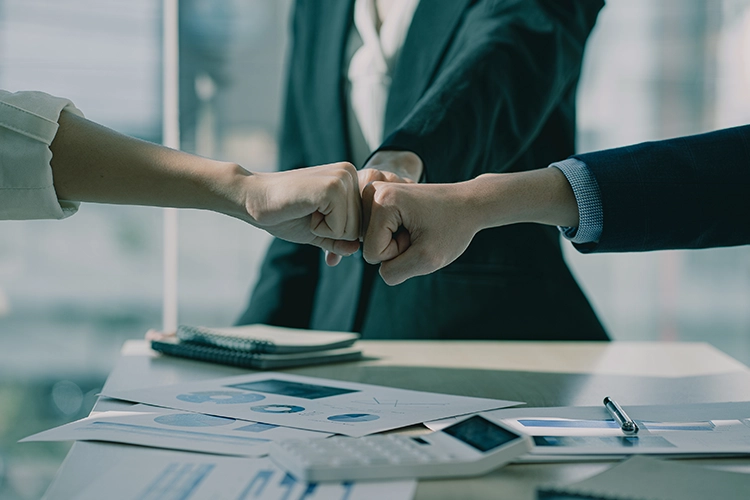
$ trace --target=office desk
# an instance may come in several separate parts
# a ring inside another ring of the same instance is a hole
[[[687,402],[750,400],[750,369],[705,343],[598,342],[360,341],[367,359],[358,362],[293,369],[290,373],[419,390],[523,401],[531,406],[598,405],[606,394],[628,405]],[[553,482],[578,480],[607,469],[611,462],[592,463],[510,465],[484,477],[462,480],[421,481],[415,497],[424,499],[489,498],[534,499],[537,485]],[[247,370],[155,355],[144,341],[129,341],[123,347],[122,354],[107,381],[109,388],[130,389],[242,374]],[[105,472],[113,464],[122,445],[99,443],[76,442],[44,498],[71,499],[89,479]],[[750,459],[722,459],[704,462],[719,465],[727,469],[750,472]],[[120,409],[129,404],[102,398],[97,403],[93,411]],[[420,428],[412,427],[407,432],[423,432]]]

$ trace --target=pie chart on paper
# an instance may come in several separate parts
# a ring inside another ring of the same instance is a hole
[[[373,421],[381,418],[377,415],[372,414],[356,413],[351,413],[349,414],[345,414],[335,415],[328,417],[328,420],[336,422],[340,422],[353,423]]]
[[[252,410],[257,412],[264,413],[278,414],[285,413],[296,413],[304,411],[306,409],[304,407],[293,405],[288,405],[271,404],[265,405],[251,407]]]

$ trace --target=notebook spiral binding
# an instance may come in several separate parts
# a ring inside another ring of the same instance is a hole
[[[245,339],[227,336],[219,334],[204,328],[186,325],[179,325],[177,332],[177,336],[180,340],[202,345],[219,347],[224,349],[240,351],[247,353],[273,353],[276,349],[276,345],[270,341],[259,339]]]
[[[253,353],[246,351],[233,351],[219,347],[189,343],[189,356],[185,351],[185,343],[180,346],[176,346],[171,344],[158,342],[152,342],[152,349],[169,355],[223,364],[245,368],[255,368],[254,359],[259,358],[261,353]]]

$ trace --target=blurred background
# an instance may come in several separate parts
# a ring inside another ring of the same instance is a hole
[[[76,216],[63,221],[2,222],[0,233],[0,499],[40,498],[69,448],[69,444],[15,443],[19,438],[86,415],[114,362],[122,342],[161,325],[163,251],[162,212],[157,209],[86,204]],[[589,42],[579,94],[579,152],[750,123],[750,0],[608,0]],[[162,12],[159,0],[0,0],[0,89],[39,90],[70,98],[89,118],[126,133],[159,143],[162,129]],[[181,0],[180,5],[180,129],[183,150],[239,163],[251,170],[273,170],[277,156],[275,136],[279,122],[290,0]],[[703,340],[750,364],[750,247],[642,254],[580,256],[565,243],[567,259],[614,340]],[[266,234],[240,222],[210,213],[183,210],[179,215],[179,323],[230,325],[244,306],[269,239]]]

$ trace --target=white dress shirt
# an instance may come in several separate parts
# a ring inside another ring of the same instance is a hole
[[[351,31],[346,52],[348,65],[345,71],[347,82],[347,97],[348,130],[354,162],[359,168],[373,150],[380,146],[383,140],[385,111],[391,84],[391,78],[418,4],[420,0],[399,0],[395,1],[375,0],[356,0],[354,8],[354,25]]]
[[[58,130],[58,121],[61,111],[65,110],[83,116],[70,100],[55,97],[39,92],[25,92],[11,93],[0,89],[0,220],[43,219],[60,219],[70,216],[78,210],[78,203],[58,200],[53,183],[52,170],[50,164],[52,154],[49,148]]]

